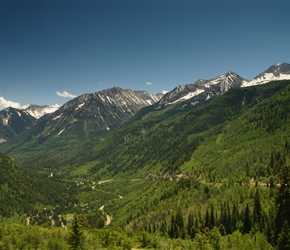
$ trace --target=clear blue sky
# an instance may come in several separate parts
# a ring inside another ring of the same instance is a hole
[[[62,104],[69,100],[56,94],[65,91],[73,95],[95,92],[115,86],[137,90],[146,90],[153,94],[166,90],[171,90],[178,85],[192,83],[199,79],[211,79],[232,70],[246,79],[251,79],[272,65],[281,62],[290,62],[290,1],[159,1],[49,1],[11,1],[0,1],[0,102],[12,101],[22,105],[30,103],[42,105]]]

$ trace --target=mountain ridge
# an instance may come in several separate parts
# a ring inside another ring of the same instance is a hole
[[[84,94],[69,101],[60,107],[56,105],[52,106],[48,106],[28,105],[24,106],[20,109],[15,109],[14,116],[20,113],[34,121],[34,124],[39,126],[35,129],[43,131],[37,136],[46,137],[50,135],[58,137],[70,131],[77,131],[83,136],[78,136],[79,140],[86,136],[106,134],[111,130],[115,129],[125,122],[137,112],[138,110],[155,102],[161,98],[144,91],[133,91],[129,89],[125,90],[118,87],[112,87],[114,88],[107,89],[97,92]],[[6,135],[10,130],[7,127],[8,123],[2,123],[2,133],[0,136],[2,138],[1,142],[4,142],[12,138],[18,134],[13,132]],[[21,121],[21,115],[18,115],[17,119]],[[34,126],[28,126],[27,130],[33,127]]]
[[[47,146],[55,144],[61,147],[65,147],[68,142],[77,144],[89,138],[98,138],[108,135],[123,124],[129,122],[133,123],[141,119],[145,125],[147,119],[152,124],[149,127],[165,118],[179,113],[186,112],[195,107],[211,101],[216,97],[222,95],[232,88],[247,87],[244,85],[249,85],[249,81],[232,72],[229,72],[210,80],[199,80],[192,84],[178,86],[173,90],[165,94],[161,99],[146,92],[137,92],[130,90],[126,90],[116,87],[89,94],[84,94],[69,101],[53,113],[49,114],[42,118],[40,118],[38,123],[32,128],[21,134],[6,147],[15,150],[19,147],[35,148],[42,144]],[[287,73],[290,65],[286,63],[273,65],[262,74],[269,74],[269,72],[282,72]],[[147,117],[156,117],[154,122]],[[158,112],[162,112],[163,116],[158,115]],[[144,128],[146,132],[147,124]]]

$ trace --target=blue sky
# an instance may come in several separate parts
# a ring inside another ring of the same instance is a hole
[[[86,93],[90,93],[117,86],[134,90],[145,90],[154,94],[165,90],[169,91],[178,85],[192,83],[199,79],[211,79],[232,70],[246,79],[251,79],[275,63],[290,62],[290,20],[289,16],[290,1],[147,1],[49,1],[9,1],[0,1],[0,109],[8,105],[24,105],[30,103],[42,105],[63,104],[73,97]]]

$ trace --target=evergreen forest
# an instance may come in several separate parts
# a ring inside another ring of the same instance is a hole
[[[290,81],[283,80],[245,88],[232,88],[224,94],[200,105],[191,106],[189,102],[169,106],[161,110],[157,110],[150,106],[140,110],[136,115],[117,130],[103,137],[98,136],[82,141],[63,141],[59,138],[53,138],[45,145],[40,142],[33,133],[26,132],[5,143],[0,146],[0,249],[133,249],[210,249],[214,250],[233,249],[273,249],[286,250],[290,248]]]

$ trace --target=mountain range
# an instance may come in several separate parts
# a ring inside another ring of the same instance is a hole
[[[69,222],[81,220],[86,239],[84,249],[113,249],[117,248],[130,249],[205,249],[250,249],[285,249],[285,243],[289,242],[289,188],[290,130],[290,83],[287,65],[279,64],[253,80],[252,87],[249,82],[231,71],[212,80],[200,80],[192,84],[177,87],[157,100],[149,94],[114,88],[91,94],[82,95],[68,102],[54,112],[33,120],[37,123],[0,145],[0,150],[14,159],[0,154],[0,187],[1,213],[10,218],[15,212],[22,215],[13,217],[13,224],[6,222],[0,224],[3,232],[0,243],[8,248],[13,244],[19,248],[67,249],[71,242],[65,243],[76,224]],[[43,227],[59,237],[55,241],[43,242]],[[31,228],[35,229],[32,235],[39,238],[24,237]],[[22,227],[18,231],[14,222],[17,218]],[[15,235],[21,241],[13,242],[11,234]],[[20,116],[25,115],[17,110],[9,110]],[[1,119],[9,123],[8,114]],[[260,80],[270,78],[270,82]],[[26,167],[21,167],[15,160]]]
[[[123,89],[116,87],[94,93],[81,95],[69,101],[60,107],[54,106],[54,107],[30,105],[18,110],[10,107],[0,111],[0,136],[2,143],[11,139],[10,143],[4,146],[6,152],[17,149],[21,150],[24,148],[30,152],[41,144],[44,148],[50,145],[56,145],[62,147],[94,138],[99,138],[109,134],[127,122],[132,122],[138,120],[145,122],[147,118],[152,117],[162,120],[166,116],[175,113],[182,113],[212,100],[218,96],[222,95],[230,89],[234,88],[247,87],[266,83],[273,80],[290,79],[290,64],[284,63],[280,63],[272,66],[250,81],[245,79],[233,72],[229,72],[210,80],[205,80],[201,79],[192,84],[182,85],[178,86],[164,95],[152,95],[145,91],[133,91],[129,89]],[[163,111],[163,116],[155,115]]]
[[[216,78],[209,80],[205,80],[201,79],[192,84],[182,85],[178,86],[164,95],[160,94],[154,95],[144,91],[139,91],[125,90],[117,87],[90,94],[86,94],[79,96],[60,107],[56,105],[50,106],[26,105],[20,109],[8,108],[0,111],[0,142],[4,142],[12,138],[22,132],[31,129],[35,125],[41,123],[42,130],[40,136],[54,135],[59,136],[65,133],[75,133],[77,130],[81,138],[95,134],[102,135],[117,128],[132,117],[142,108],[150,105],[155,110],[159,110],[175,104],[184,102],[185,105],[193,106],[202,103],[215,97],[221,95],[231,88],[236,87],[244,87],[262,84],[273,80],[290,79],[290,65],[287,63],[280,63],[272,66],[251,80],[246,80],[233,72],[229,72]]]

